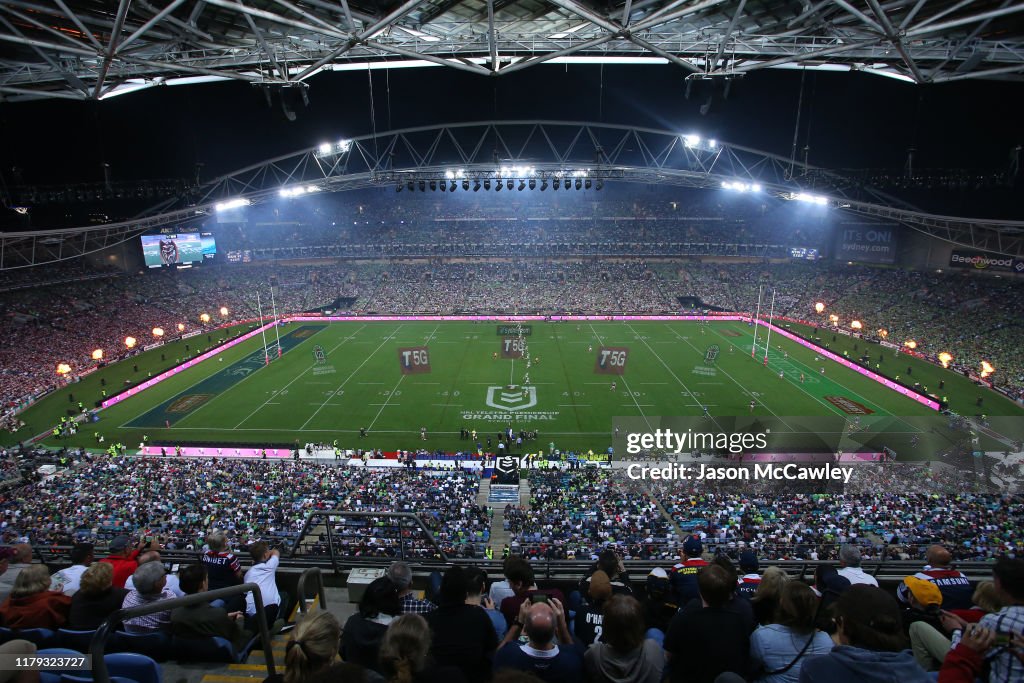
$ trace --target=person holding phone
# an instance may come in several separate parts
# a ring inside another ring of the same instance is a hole
[[[546,683],[579,683],[583,677],[583,661],[581,649],[574,643],[568,629],[565,612],[561,600],[544,594],[539,594],[523,600],[516,616],[494,658],[494,672],[508,669],[532,674]],[[518,636],[524,632],[528,639],[526,644],[518,643]]]
[[[539,589],[536,584],[532,567],[528,561],[520,557],[510,557],[504,568],[505,575],[513,592],[513,596],[505,598],[501,603],[500,609],[507,623],[511,624],[516,620],[520,609],[523,604],[532,600],[532,596],[540,594],[545,595],[547,599],[557,599],[561,604],[565,604],[565,597],[559,589]]]

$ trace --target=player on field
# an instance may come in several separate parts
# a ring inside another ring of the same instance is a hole
[[[497,360],[498,356],[498,354],[497,352],[493,352],[492,356],[492,360]]]
[[[751,414],[754,411],[756,403],[755,400],[751,400],[749,404],[749,409]]]
[[[617,385],[615,381],[613,381],[610,386],[610,390],[613,392],[616,390],[617,386]]]

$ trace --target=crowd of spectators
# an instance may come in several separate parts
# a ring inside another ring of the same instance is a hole
[[[295,547],[308,515],[319,510],[339,509],[360,512],[417,512],[443,549],[454,554],[466,543],[485,542],[490,528],[485,512],[476,505],[479,478],[453,471],[354,468],[296,462],[161,458],[114,459],[103,456],[77,462],[58,476],[0,492],[0,533],[5,543],[27,538],[33,544],[46,545],[88,541],[102,546],[129,533],[158,538],[169,549],[199,549],[209,529],[224,528],[240,546],[262,541],[290,548]],[[357,527],[337,527],[339,547],[348,555],[389,556],[399,554],[399,538],[382,518],[372,517]],[[428,552],[425,540],[406,538],[406,551],[417,555]],[[300,552],[317,552],[318,541],[307,539]]]
[[[652,493],[683,531],[695,533],[710,547],[737,559],[744,549],[754,549],[761,557],[774,559],[837,560],[841,544],[856,544],[867,559],[922,559],[928,544],[946,543],[959,560],[983,560],[1005,553],[1020,557],[1024,554],[1024,542],[1017,530],[1024,525],[1024,501],[1019,496],[987,493],[972,486],[961,471],[886,464],[865,464],[843,492],[823,494],[791,493],[775,483],[744,481],[742,488],[728,482],[658,482],[652,486]]]
[[[510,506],[505,511],[505,529],[510,532],[512,552],[531,558],[570,559],[589,558],[598,547],[615,547],[629,557],[642,558],[660,557],[674,551],[675,536],[667,520],[639,483],[609,469],[589,469],[549,472],[531,471],[529,476],[531,497],[529,510]]]

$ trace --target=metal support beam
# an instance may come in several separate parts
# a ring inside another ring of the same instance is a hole
[[[85,37],[95,46],[97,50],[102,51],[102,46],[90,30],[88,30],[78,17],[76,13],[69,9],[63,0],[55,0],[56,4],[67,17],[72,21],[82,34]]]
[[[151,28],[184,3],[186,0],[173,0],[168,6],[159,12],[130,35],[126,39],[116,46],[115,54],[120,53],[123,49],[142,36]]]
[[[734,30],[737,23],[745,8],[746,0],[741,0],[720,42],[720,46],[714,59],[711,64],[706,65],[707,70],[710,71],[717,69],[719,64],[723,57],[726,49],[726,46]]]
[[[908,53],[902,39],[897,31],[893,26],[877,0],[866,0],[876,16],[884,31],[886,36],[897,50],[912,73],[917,83],[922,83],[926,80],[916,63]]]
[[[1024,3],[1019,3],[1011,6],[984,12],[973,15],[935,24],[916,26],[906,31],[906,37],[910,38],[948,30],[973,23],[1001,17],[1024,11]]]
[[[98,99],[102,91],[102,87],[119,41],[120,35],[125,19],[130,0],[120,0],[117,14],[103,61],[94,89],[92,97]]]
[[[495,74],[498,70],[498,61],[496,40],[494,20],[494,0],[486,0],[487,6],[488,30],[488,41],[491,64],[491,71]]]

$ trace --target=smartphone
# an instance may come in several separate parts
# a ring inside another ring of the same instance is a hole
[[[547,594],[537,593],[530,596],[531,603],[547,603],[549,599]]]

